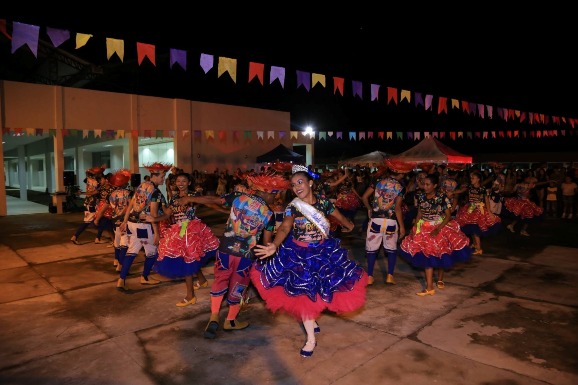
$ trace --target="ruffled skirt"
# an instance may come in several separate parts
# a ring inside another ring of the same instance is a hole
[[[475,235],[484,237],[498,233],[502,229],[501,218],[498,216],[493,214],[485,207],[481,208],[477,206],[464,205],[459,209],[455,219],[458,223],[462,232],[467,235]]]
[[[437,224],[430,222],[424,222],[420,224],[419,232],[415,225],[411,233],[402,240],[399,250],[400,256],[413,266],[419,268],[442,268],[447,269],[458,263],[466,262],[470,259],[472,250],[469,246],[470,242],[469,238],[461,231],[458,223],[454,220],[450,220],[435,237],[430,234],[436,228]]]
[[[251,280],[266,304],[267,308],[273,312],[282,311],[292,316],[299,321],[318,318],[325,309],[339,314],[350,312],[360,309],[365,302],[367,275],[361,266],[347,257],[347,249],[341,248],[339,238],[330,238],[319,244],[307,246],[299,246],[290,239],[286,240],[281,246],[277,254],[267,259],[256,261],[251,270]]]
[[[159,256],[155,265],[155,271],[164,276],[171,278],[179,278],[196,273],[203,263],[192,264],[196,262],[205,261],[214,256],[219,246],[219,240],[213,233],[211,229],[198,219],[193,219],[181,224],[174,224],[169,227],[162,230],[158,251]]]
[[[543,218],[543,209],[530,200],[528,199],[522,199],[514,197],[504,198],[504,204],[502,210],[502,215],[505,217],[512,218],[519,221],[524,222],[529,222],[538,221]]]

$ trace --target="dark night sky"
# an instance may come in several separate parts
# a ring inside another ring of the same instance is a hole
[[[433,8],[416,12],[417,5],[381,9],[359,6],[354,9],[332,9],[316,12],[297,7],[251,13],[247,18],[236,12],[211,11],[145,13],[141,18],[108,15],[105,22],[97,16],[103,9],[72,17],[19,16],[0,14],[0,18],[41,26],[41,38],[46,39],[45,26],[95,35],[85,47],[75,50],[71,41],[62,47],[73,54],[104,67],[107,76],[91,84],[90,88],[121,92],[277,109],[291,112],[293,130],[310,123],[319,131],[351,131],[532,130],[531,126],[466,116],[461,112],[452,111],[446,116],[413,107],[387,105],[387,86],[465,101],[578,119],[578,66],[573,54],[575,35],[569,10],[525,9],[507,12],[488,4],[477,4],[486,8],[468,12],[457,9],[437,10],[442,16],[433,16]],[[233,83],[227,75],[217,78],[216,67],[205,75],[197,63],[200,52],[238,59],[237,84]],[[519,141],[485,145],[484,151],[499,151],[521,146],[520,151],[547,151],[547,146],[561,147],[551,141]],[[315,87],[310,92],[296,88],[295,70],[325,74],[328,88]],[[157,66],[136,64],[136,41],[157,45]],[[340,150],[352,155],[377,150],[395,153],[404,150],[399,144],[392,148],[380,141],[368,142],[362,146],[346,146]],[[108,61],[106,57],[105,37],[125,39],[125,63],[114,56]],[[171,47],[188,51],[188,70],[169,69],[168,51]],[[249,61],[265,63],[265,85],[247,81]],[[268,82],[268,68],[272,65],[286,68],[285,88]],[[333,95],[333,76],[345,77],[345,96]],[[351,79],[363,82],[364,101],[352,97]],[[381,84],[379,101],[370,101],[370,83]],[[455,143],[457,149],[466,152],[479,150],[479,144]],[[560,143],[575,150],[577,139],[573,137]]]

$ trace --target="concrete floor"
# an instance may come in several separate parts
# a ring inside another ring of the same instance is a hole
[[[530,228],[531,238],[505,232],[484,241],[484,254],[446,273],[446,288],[427,298],[414,295],[424,284],[421,273],[399,259],[395,272],[396,285],[384,285],[386,267],[382,256],[378,260],[375,285],[368,287],[366,307],[358,313],[342,316],[325,313],[319,320],[321,331],[313,357],[303,359],[298,353],[306,338],[298,323],[285,316],[271,314],[257,296],[239,317],[252,323],[245,331],[219,332],[215,341],[201,337],[210,313],[209,288],[197,291],[198,303],[184,308],[174,306],[184,296],[184,283],[157,276],[164,282],[157,286],[141,286],[138,281],[143,258],[135,260],[129,281],[130,292],[117,292],[112,250],[107,244],[95,244],[91,229],[81,236],[82,246],[72,244],[69,239],[82,219],[82,213],[53,214],[43,213],[1,217],[0,254],[0,384],[398,384],[548,384],[571,385],[578,384],[578,295],[578,221],[547,220]],[[363,235],[353,234],[343,237],[343,244],[357,261],[365,267]],[[224,215],[201,211],[198,215],[220,235],[224,222]],[[213,280],[212,262],[203,269],[210,282]]]

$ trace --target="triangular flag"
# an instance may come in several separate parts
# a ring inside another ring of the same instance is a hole
[[[28,46],[36,58],[37,56],[39,33],[40,27],[38,26],[21,23],[17,22],[13,22],[12,41],[12,54],[20,47],[24,45],[28,45]]]
[[[316,84],[320,84],[323,88],[326,88],[326,80],[325,75],[321,74],[313,73],[312,76],[312,87],[315,87]]]
[[[237,60],[232,58],[220,57],[219,56],[218,73],[218,77],[219,77],[226,72],[228,72],[233,81],[236,83]]]
[[[87,43],[89,39],[93,37],[93,35],[89,34],[77,33],[76,36],[76,45],[75,49],[78,49],[82,47]]]
[[[370,100],[373,101],[377,101],[379,96],[379,93],[380,85],[376,84],[371,84],[370,88],[371,96]]]
[[[186,51],[172,48],[170,50],[170,66],[172,69],[175,63],[176,63],[180,65],[182,69],[186,70],[187,68],[187,58]]]
[[[284,88],[285,74],[285,68],[281,67],[273,66],[271,66],[270,71],[270,84],[271,84],[277,79],[278,79],[282,87],[283,88]]]
[[[70,32],[67,30],[58,29],[54,28],[47,27],[47,34],[49,37],[53,45],[56,47],[60,46],[61,44],[70,39]]]
[[[149,59],[154,66],[156,66],[156,64],[155,45],[148,44],[137,42],[137,50],[138,64],[141,65],[145,57]]]
[[[334,95],[335,93],[336,95],[338,90],[342,97],[344,94],[344,90],[343,92],[344,86],[344,78],[338,77],[333,77],[334,85]]]
[[[297,82],[297,87],[298,89],[301,85],[302,86],[308,91],[310,91],[311,83],[311,78],[310,73],[302,71],[297,70],[296,72]]]
[[[201,53],[200,58],[200,65],[203,70],[204,70],[205,74],[211,69],[213,68],[214,64],[214,56],[212,55]]]
[[[362,82],[358,81],[352,81],[352,85],[353,97],[358,96],[359,96],[360,99],[363,99],[362,94]]]
[[[106,38],[107,54],[107,58],[109,61],[111,57],[115,52],[120,59],[122,63],[123,62],[124,56],[124,40],[111,38]]]
[[[257,77],[261,84],[262,86],[264,83],[264,64],[262,63],[250,62],[249,65],[249,72],[248,83],[249,81],[250,83],[253,78]]]
[[[401,97],[400,101],[406,100],[409,103],[411,103],[411,91],[402,89],[401,92]]]
[[[392,101],[393,101],[397,106],[398,102],[397,88],[389,87],[387,87],[388,93],[388,100],[387,98],[388,103]]]

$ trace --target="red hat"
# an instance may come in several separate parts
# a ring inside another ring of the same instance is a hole
[[[104,165],[93,167],[91,168],[86,170],[86,172],[94,175],[103,174],[107,166],[103,164]]]
[[[289,189],[291,185],[290,181],[283,177],[282,175],[270,173],[266,173],[264,174],[250,175],[246,178],[250,188],[256,190],[260,191],[274,194],[280,192],[280,191]]]
[[[126,185],[130,180],[131,176],[131,172],[125,169],[121,169],[114,173],[113,173],[109,180],[110,184],[116,187],[122,187]]]
[[[166,172],[172,168],[172,164],[168,164],[157,162],[147,165],[143,165],[143,168],[146,168],[149,172],[150,173],[157,173]]]
[[[392,159],[385,159],[385,164],[392,172],[397,173],[407,173],[413,170],[414,168],[414,164]]]

